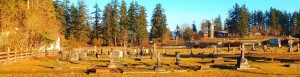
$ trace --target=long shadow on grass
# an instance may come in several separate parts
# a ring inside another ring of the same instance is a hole
[[[271,73],[273,74],[267,73],[258,72],[246,71],[241,70],[237,70],[235,71],[246,73],[258,74],[267,75],[283,75],[281,76],[290,75],[300,75],[300,74],[277,74]]]
[[[210,67],[214,68],[225,69],[231,69],[232,70],[236,68],[234,66],[222,65],[213,65]]]

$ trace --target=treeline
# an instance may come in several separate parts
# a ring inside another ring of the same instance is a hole
[[[235,4],[233,8],[230,10],[229,11],[229,15],[227,19],[225,21],[225,30],[227,30],[231,33],[236,33],[241,36],[244,36],[255,33],[261,33],[262,35],[269,36],[287,36],[289,35],[299,37],[300,29],[300,16],[299,12],[296,11],[292,13],[288,12],[287,12],[284,10],[282,11],[271,7],[270,9],[265,11],[265,12],[259,10],[255,10],[251,12],[249,12],[246,6],[246,5],[239,6],[238,4]]]
[[[6,49],[10,48],[10,50],[29,50],[43,46],[48,44],[52,42],[57,39],[58,36],[59,38],[59,22],[57,22],[55,14],[56,13],[54,9],[52,4],[52,0],[0,0],[0,43],[1,41],[0,49]]]
[[[263,12],[263,11],[259,10],[255,10],[250,12],[246,6],[245,4],[241,6],[237,4],[235,4],[232,9],[228,10],[228,15],[226,19],[223,28],[222,26],[221,17],[220,15],[214,19],[213,20],[209,20],[205,19],[200,23],[201,30],[197,31],[195,27],[195,23],[193,23],[191,27],[189,24],[184,24],[181,26],[177,25],[176,29],[175,30],[175,35],[177,39],[190,40],[199,40],[199,39],[204,37],[204,34],[208,34],[209,32],[209,27],[212,21],[213,23],[214,21],[214,31],[227,31],[230,35],[240,37],[248,36],[253,35],[274,36],[289,36],[289,35],[300,38],[300,10],[291,13],[284,10],[279,10],[271,7],[270,9]]]
[[[103,10],[100,9],[98,4],[95,4],[94,9],[91,17],[86,11],[86,6],[83,1],[79,1],[77,7],[73,4],[70,6],[69,0],[65,0],[61,2],[57,0],[53,2],[57,13],[56,15],[61,23],[62,34],[64,35],[70,45],[82,46],[93,45],[102,46],[100,45],[111,46],[129,46],[127,45],[135,46],[144,45],[149,43],[149,37],[154,39],[160,39],[159,41],[163,43],[165,39],[161,39],[168,35],[168,30],[166,26],[166,16],[164,13],[164,9],[162,9],[161,4],[157,4],[151,19],[151,24],[152,28],[149,34],[147,30],[148,23],[146,17],[147,17],[146,10],[144,6],[138,4],[138,2],[134,1],[130,3],[128,8],[124,0],[120,3],[116,0],[112,0],[110,3],[106,4]]]

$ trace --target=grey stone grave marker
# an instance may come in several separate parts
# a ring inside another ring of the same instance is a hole
[[[81,52],[79,58],[81,60],[87,60],[88,59],[87,56],[87,52],[85,51],[83,52]]]
[[[153,47],[153,52],[151,56],[151,59],[156,59],[157,57],[156,50],[157,46],[155,42],[154,44]]]
[[[250,68],[249,64],[248,66],[248,61],[246,57],[245,59],[244,52],[245,51],[241,50],[241,56],[237,61],[237,65],[236,63],[237,70],[250,69],[257,69],[255,68]]]
[[[267,52],[268,50],[267,45],[264,45],[263,48],[264,52]]]
[[[68,60],[72,63],[77,63],[79,59],[79,53],[75,51],[74,51],[70,53]]]
[[[229,43],[228,46],[228,52],[232,52],[229,50],[231,50],[230,45]]]
[[[161,63],[161,59],[160,61],[161,58],[160,53],[157,53],[156,64],[155,68],[154,66],[155,71],[165,71],[165,69]]]
[[[176,56],[175,61],[175,65],[180,65],[180,53],[176,51],[175,54]]]
[[[116,64],[119,62],[120,62],[120,58],[119,55],[120,51],[116,50],[113,50],[111,54],[110,55],[110,62],[108,66],[108,68],[117,68]]]

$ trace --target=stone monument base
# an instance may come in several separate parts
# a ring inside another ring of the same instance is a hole
[[[108,68],[117,68],[117,66],[115,64],[111,63],[108,65]]]

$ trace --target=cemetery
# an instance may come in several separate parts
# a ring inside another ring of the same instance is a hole
[[[66,75],[81,76],[130,76],[164,76],[166,75],[171,76],[182,75],[195,76],[199,75],[210,76],[210,75],[217,76],[284,76],[300,76],[300,54],[298,51],[299,47],[293,43],[294,46],[286,45],[282,45],[282,47],[278,47],[273,45],[248,45],[242,44],[238,47],[231,45],[226,47],[213,45],[211,47],[201,48],[196,48],[188,46],[185,48],[165,48],[154,43],[151,47],[97,47],[99,48],[92,47],[82,48],[84,51],[62,51],[63,53],[44,56],[42,55],[34,55],[24,60],[8,61],[2,61],[0,68],[1,74],[5,76],[5,73],[10,76],[20,76],[24,75],[41,76],[45,75],[50,76],[62,76]],[[44,57],[37,57],[42,56]]]
[[[300,14],[299,5],[300,1],[294,0],[258,0],[254,1],[250,0],[228,0],[224,1],[218,0],[134,0],[0,0],[0,77],[300,77]]]

